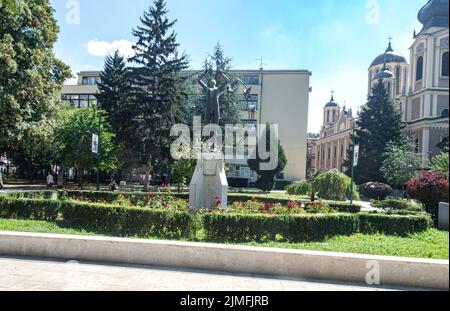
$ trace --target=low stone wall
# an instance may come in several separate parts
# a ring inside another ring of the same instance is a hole
[[[443,289],[449,289],[449,260],[418,259],[394,257],[325,252],[251,247],[216,244],[112,238],[10,232],[0,232],[0,255],[44,257],[72,260],[82,260],[164,266],[219,271],[296,277],[357,282],[375,281],[379,280],[380,284],[413,287]]]

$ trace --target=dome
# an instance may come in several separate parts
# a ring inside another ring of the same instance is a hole
[[[390,63],[407,63],[407,59],[402,55],[393,51],[392,47],[390,42],[389,45],[385,53],[381,54],[375,58],[373,62],[371,63],[370,67],[376,66],[385,63],[383,62]]]
[[[420,31],[423,32],[432,27],[444,27],[448,28],[449,26],[448,7],[449,9],[449,0],[429,0],[421,9],[418,14],[418,19],[423,25],[423,29]]]
[[[386,69],[384,69],[375,75],[374,80],[383,79],[394,78],[395,76],[392,72],[385,68]]]
[[[332,96],[330,101],[325,105],[325,108],[332,107],[338,107],[338,105],[334,100],[334,96]]]

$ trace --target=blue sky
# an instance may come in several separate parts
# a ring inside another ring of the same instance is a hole
[[[420,31],[420,24],[417,20],[417,12],[428,0],[225,0],[168,0],[169,17],[178,19],[175,27],[182,50],[190,55],[191,67],[198,68],[217,42],[223,45],[228,56],[233,57],[235,69],[259,69],[259,57],[264,58],[264,69],[307,69],[312,71],[311,84],[313,91],[310,96],[309,130],[318,132],[322,121],[322,108],[330,98],[330,91],[334,89],[336,101],[354,109],[365,103],[367,92],[367,69],[373,59],[385,51],[389,35],[393,37],[393,49],[407,56],[414,29]],[[73,73],[86,70],[102,70],[105,53],[119,48],[125,54],[130,53],[130,44],[135,40],[131,32],[140,23],[139,19],[152,2],[151,0],[51,0],[60,28],[59,39],[55,47],[55,54],[71,66]],[[79,3],[79,22],[73,18],[73,3]]]

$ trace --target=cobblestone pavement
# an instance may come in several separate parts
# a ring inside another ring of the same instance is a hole
[[[62,291],[183,291],[334,291],[352,291],[397,290],[402,288],[376,287],[363,284],[351,284],[338,282],[316,281],[296,278],[274,277],[239,274],[231,274],[149,266],[131,265],[117,265],[102,263],[48,260],[35,258],[16,258],[0,256],[0,291]]]

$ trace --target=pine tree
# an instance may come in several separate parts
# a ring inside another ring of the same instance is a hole
[[[142,149],[141,154],[142,161],[146,168],[144,184],[144,190],[148,192],[148,182],[150,174],[155,166],[162,167],[167,161],[170,148],[170,129],[173,123],[173,108],[182,98],[181,89],[180,72],[188,67],[188,58],[186,54],[179,55],[177,51],[179,45],[176,40],[176,34],[172,29],[176,22],[168,20],[165,0],[155,0],[153,4],[141,19],[142,25],[133,30],[133,34],[138,40],[134,47],[135,55],[128,60],[136,66],[131,67],[133,101],[137,107],[137,113],[135,117],[140,119],[138,132],[140,136]]]
[[[134,117],[136,113],[135,106],[131,100],[131,84],[129,72],[124,57],[120,55],[117,50],[113,55],[107,56],[103,70],[100,74],[100,81],[98,84],[98,92],[96,95],[100,108],[108,112],[108,120],[111,125],[111,129],[115,136],[113,142],[117,149],[121,163],[121,168],[127,168],[132,167],[138,156],[138,148],[140,141],[137,134],[138,130],[138,123]]]
[[[352,138],[355,144],[360,146],[358,166],[355,169],[355,182],[359,184],[370,181],[375,182],[386,182],[380,171],[384,160],[383,154],[389,143],[398,144],[403,144],[406,138],[403,132],[405,126],[402,120],[402,116],[401,112],[394,104],[391,98],[384,82],[380,80],[374,86],[368,100],[367,105],[363,107],[359,115],[356,125],[355,134]],[[349,159],[345,164],[349,173],[351,165]],[[348,159],[352,158],[350,150]]]

